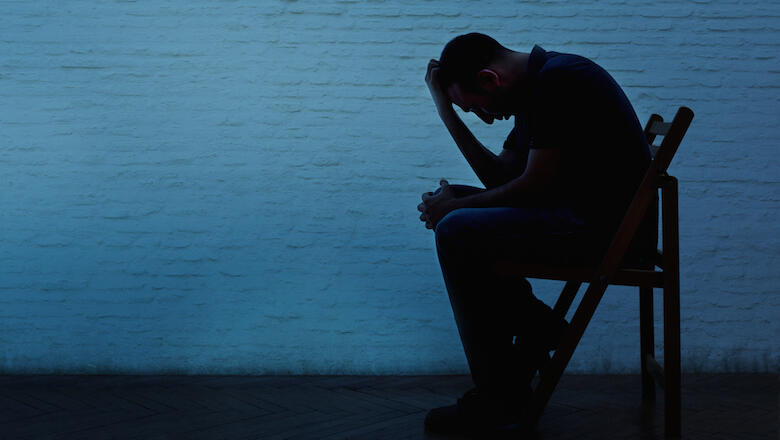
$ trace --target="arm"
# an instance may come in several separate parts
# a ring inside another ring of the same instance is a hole
[[[459,117],[450,104],[449,109],[440,110],[439,115],[462,154],[479,179],[487,189],[496,187],[508,181],[510,177],[507,173],[501,156],[496,155],[479,142]]]
[[[487,190],[482,192],[459,198],[455,197],[453,192],[445,180],[441,182],[442,188],[438,194],[429,193],[423,194],[423,202],[418,206],[418,210],[422,212],[421,219],[426,222],[426,227],[432,230],[446,214],[453,210],[463,208],[476,208],[506,206],[515,206],[530,201],[541,200],[554,189],[558,175],[558,168],[560,153],[559,147],[552,149],[530,149],[528,163],[524,173],[502,185]]]
[[[553,189],[557,175],[558,162],[560,155],[560,149],[529,149],[528,163],[524,173],[502,185],[481,193],[457,199],[453,209],[469,207],[515,206],[522,204],[542,200]]]
[[[439,115],[462,154],[486,188],[493,188],[507,182],[511,177],[507,171],[506,155],[497,156],[479,142],[457,114],[447,93],[440,85],[438,81],[438,61],[430,60],[425,79],[437,109]],[[476,115],[484,119],[478,112]]]

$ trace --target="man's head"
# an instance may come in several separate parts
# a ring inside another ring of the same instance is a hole
[[[503,46],[494,39],[486,35],[478,33],[470,33],[453,38],[444,48],[440,57],[439,74],[439,83],[453,102],[465,111],[472,111],[489,125],[495,119],[509,118],[514,112],[515,103],[511,92],[517,80],[513,74],[517,72],[517,66],[513,65],[517,60],[516,55],[522,55]]]

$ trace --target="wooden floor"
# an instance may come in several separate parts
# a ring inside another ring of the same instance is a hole
[[[0,376],[0,439],[410,439],[443,439],[424,432],[423,421],[428,408],[450,404],[472,385],[468,376]],[[562,379],[533,437],[540,439],[663,439],[662,392],[656,405],[641,405],[638,376],[566,375]],[[687,375],[683,377],[683,438],[720,439],[778,439],[778,375]]]

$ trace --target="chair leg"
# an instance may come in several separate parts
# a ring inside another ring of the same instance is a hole
[[[567,281],[554,307],[554,312],[564,319],[582,283],[579,281]]]
[[[664,183],[662,192],[663,208],[663,241],[664,269],[664,363],[665,395],[665,432],[667,437],[681,437],[681,386],[680,333],[679,256],[678,207],[677,179],[669,176]]]
[[[642,394],[642,400],[655,401],[656,397],[655,382],[648,370],[647,361],[648,357],[654,357],[654,324],[653,301],[653,291],[652,287],[640,287],[640,330],[641,364]]]
[[[680,317],[679,306],[679,295],[678,290],[667,286],[664,290],[664,345],[665,415],[665,428],[666,436],[678,438],[681,434],[681,387],[680,330],[679,321]]]

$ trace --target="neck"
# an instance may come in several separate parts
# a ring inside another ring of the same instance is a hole
[[[512,52],[508,58],[507,68],[509,81],[508,84],[508,94],[512,102],[520,104],[525,104],[528,96],[528,73],[528,62],[530,57],[530,53]],[[520,111],[519,107],[517,110]]]

